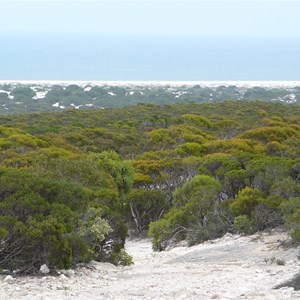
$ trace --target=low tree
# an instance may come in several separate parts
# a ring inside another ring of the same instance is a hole
[[[166,192],[158,190],[151,190],[133,189],[127,196],[127,201],[129,208],[128,207],[129,212],[134,220],[137,230],[141,232],[142,231],[148,229],[148,225],[152,222],[157,220],[161,218],[164,211],[169,208]]]
[[[222,230],[218,226],[218,221],[220,216],[217,211],[220,204],[219,194],[221,190],[220,184],[212,177],[204,175],[197,175],[185,184],[174,193],[173,207],[163,218],[163,219],[150,224],[149,235],[153,237],[153,245],[156,250],[162,249],[166,246],[163,245],[166,241],[186,239],[190,241],[191,244],[199,242],[218,236]]]

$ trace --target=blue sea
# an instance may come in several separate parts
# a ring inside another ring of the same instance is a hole
[[[156,81],[160,80],[169,81],[183,81],[252,80],[293,81],[300,80],[300,39],[267,39],[184,37],[124,36],[72,35],[36,34],[38,35],[0,35],[0,80],[69,80],[130,81],[143,80]]]

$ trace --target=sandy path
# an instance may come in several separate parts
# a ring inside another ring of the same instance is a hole
[[[5,276],[0,277],[0,300],[37,299],[41,300],[52,299],[172,299],[282,299],[300,299],[300,292],[296,292],[291,288],[271,289],[276,285],[290,278],[299,271],[300,262],[297,258],[300,249],[284,249],[279,245],[288,238],[285,233],[278,233],[270,235],[264,233],[248,237],[232,236],[228,235],[220,239],[190,248],[178,247],[166,252],[158,253],[152,253],[150,240],[128,241],[126,246],[127,250],[134,258],[135,264],[129,267],[118,268],[106,263],[95,263],[90,265],[91,268],[81,268],[56,278],[49,276],[37,278],[30,277],[18,278],[5,282]],[[263,260],[273,257],[280,258],[286,261],[285,265],[267,263]]]

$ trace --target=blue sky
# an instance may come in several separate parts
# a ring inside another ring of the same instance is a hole
[[[136,35],[210,36],[277,37],[300,37],[300,1],[249,1],[243,0],[229,1],[225,0],[213,1],[196,0],[192,1],[168,0],[163,1],[157,0],[148,1],[144,0],[129,1],[125,0],[71,1],[73,0],[64,1],[54,0],[50,1],[42,0],[28,1],[24,0],[14,1],[6,1],[0,0],[1,9],[0,28],[0,33],[30,33],[35,32],[86,33]]]

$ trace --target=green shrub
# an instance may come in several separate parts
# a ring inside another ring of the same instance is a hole
[[[70,268],[73,263],[90,259],[98,255],[102,250],[100,246],[107,236],[112,230],[107,221],[102,218],[102,211],[96,203],[92,206],[93,200],[89,191],[76,184],[72,184],[61,181],[59,182],[40,177],[31,173],[18,170],[5,170],[0,173],[0,208],[1,212],[0,221],[0,269],[18,270],[22,273],[32,273],[37,272],[42,264],[47,264],[49,268]]]
[[[230,204],[230,208],[232,212],[236,215],[242,215],[251,216],[252,213],[254,209],[258,204],[260,199],[263,197],[263,193],[259,190],[254,188],[249,187],[245,187],[244,189],[239,192],[235,200]]]
[[[115,252],[113,253],[110,260],[114,265],[118,265],[129,266],[133,264],[133,260],[132,256],[131,256],[123,249],[119,250],[121,251]]]
[[[284,221],[285,219],[285,224],[291,231],[291,236],[294,241],[299,244],[300,244],[300,199],[299,197],[295,197],[282,202],[280,206],[280,209],[283,215]]]
[[[182,240],[187,239],[190,244],[202,242],[208,239],[217,237],[224,231],[226,226],[220,222],[220,216],[214,212],[221,206],[218,201],[219,193],[221,188],[219,183],[212,177],[203,175],[196,176],[186,183],[180,188],[174,192],[174,199],[173,201],[174,207],[167,212],[162,219],[150,224],[148,234],[152,239],[153,249],[159,251],[164,250],[168,243],[172,241],[176,242]]]
[[[164,250],[166,245],[163,245],[165,241],[171,238],[173,226],[171,226],[171,214],[172,214],[174,218],[174,214],[176,220],[176,214],[180,213],[177,210],[173,209],[171,210],[170,210],[168,214],[166,214],[164,218],[151,223],[150,223],[149,227],[148,234],[152,239],[152,247],[154,251],[160,251]]]
[[[255,227],[254,229],[253,222],[245,215],[242,215],[235,217],[234,222],[234,228],[236,232],[247,234],[251,234],[255,232]]]
[[[273,264],[280,265],[282,266],[286,264],[285,260],[281,258],[272,257],[270,258],[265,258],[264,261],[266,264]]]

